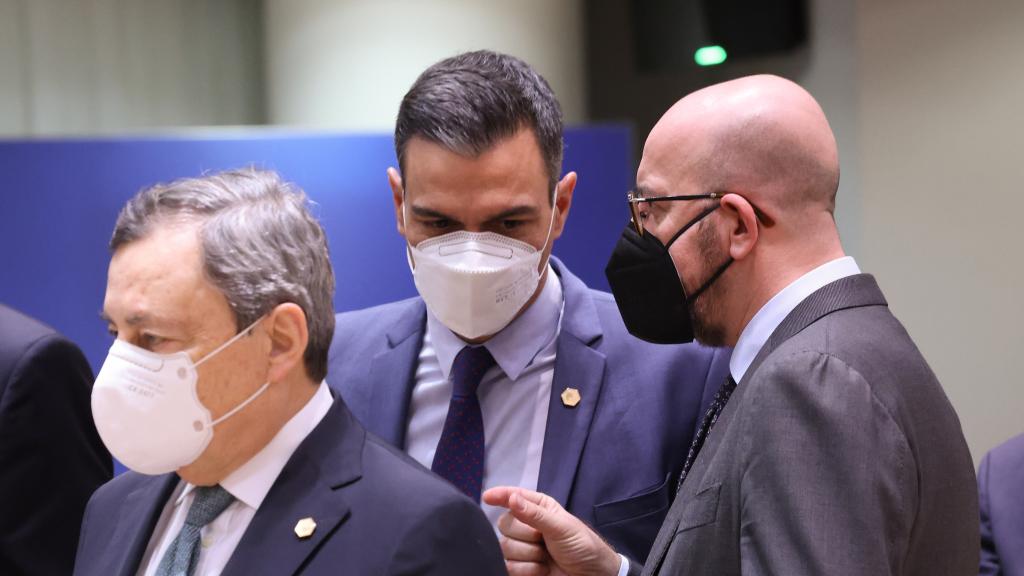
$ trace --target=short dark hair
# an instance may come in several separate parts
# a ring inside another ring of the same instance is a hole
[[[395,147],[400,169],[404,170],[404,154],[407,142],[416,135],[461,155],[476,156],[488,150],[500,140],[510,137],[524,127],[530,127],[535,135],[549,175],[550,189],[554,190],[560,176],[563,152],[562,115],[560,105],[546,80],[521,59],[491,51],[482,50],[459,54],[432,65],[420,75],[401,102],[395,127]]]

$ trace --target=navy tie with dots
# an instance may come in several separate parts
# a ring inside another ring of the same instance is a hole
[[[446,479],[476,502],[480,502],[485,452],[485,442],[482,415],[477,391],[484,374],[496,363],[487,348],[466,346],[457,355],[451,372],[452,396],[443,429],[432,463],[432,471]]]
[[[709,434],[722,412],[737,384],[730,375],[726,381],[719,389],[705,414],[689,449],[677,486],[677,494],[678,494],[696,458],[703,446]]]

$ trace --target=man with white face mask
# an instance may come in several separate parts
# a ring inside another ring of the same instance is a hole
[[[610,295],[590,290],[550,253],[565,226],[578,177],[572,171],[562,176],[562,121],[559,105],[546,81],[525,63],[510,56],[485,51],[460,54],[427,68],[405,96],[398,114],[394,141],[400,168],[388,170],[399,234],[404,235],[409,263],[420,298],[338,315],[327,380],[341,391],[356,415],[366,426],[479,501],[482,489],[505,484],[544,490],[595,527],[629,557],[644,559],[675,492],[679,472],[702,407],[726,377],[728,354],[695,345],[655,347],[629,335]],[[484,510],[495,523],[502,510],[484,505]],[[630,466],[617,465],[627,453]]]
[[[323,231],[307,210],[305,195],[270,172],[242,170],[155,186],[139,193],[121,210],[110,245],[112,253],[103,314],[115,339],[92,390],[92,410],[100,437],[116,458],[132,469],[97,490],[86,510],[75,567],[75,575],[134,574],[148,576],[236,574],[504,574],[504,569],[493,533],[475,503],[360,427],[340,397],[323,382],[333,327],[333,275]]]

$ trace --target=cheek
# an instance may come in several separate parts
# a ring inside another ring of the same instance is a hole
[[[250,396],[263,382],[262,378],[266,376],[266,358],[258,353],[253,345],[243,350],[234,351],[229,349],[222,352],[223,358],[219,356],[200,366],[197,392],[200,402],[211,412],[211,416],[215,419],[233,408]]]

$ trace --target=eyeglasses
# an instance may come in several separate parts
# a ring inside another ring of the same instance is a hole
[[[714,192],[701,194],[666,196],[653,196],[649,197],[639,196],[632,191],[627,194],[627,201],[630,209],[631,221],[639,236],[643,236],[645,231],[641,217],[640,206],[643,203],[649,203],[667,201],[680,201],[703,200],[707,199],[714,200],[718,200],[724,197],[727,192]],[[757,218],[766,226],[772,226],[775,222],[764,213],[755,205],[747,199],[753,209]]]

